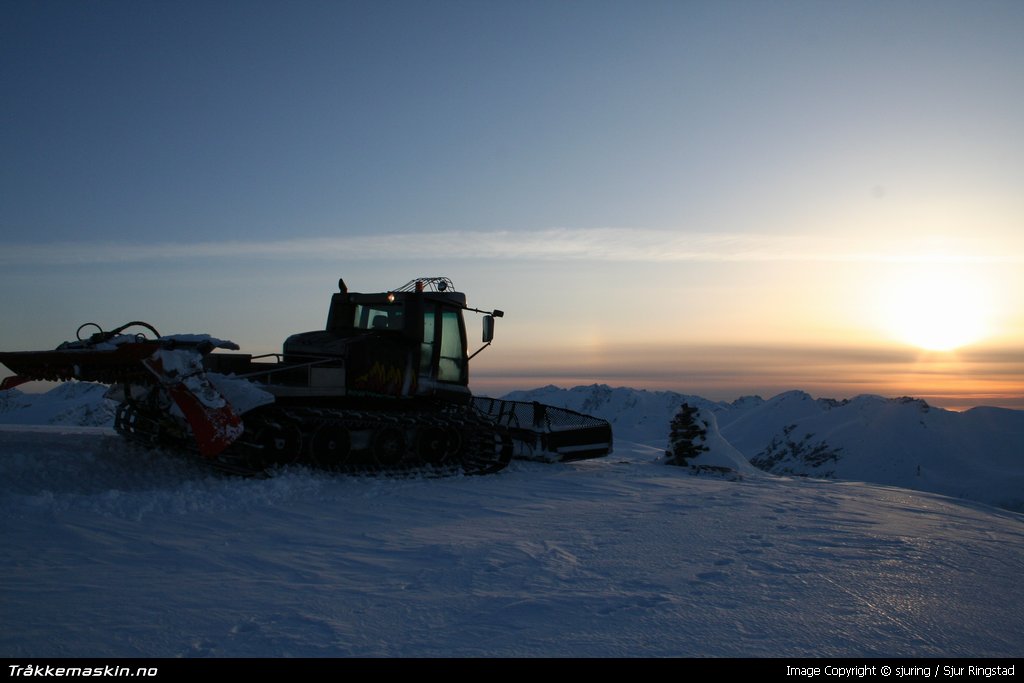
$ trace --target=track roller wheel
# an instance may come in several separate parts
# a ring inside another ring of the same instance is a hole
[[[421,462],[430,465],[443,465],[450,458],[451,440],[447,431],[439,427],[426,427],[418,431],[416,438],[416,452]]]
[[[281,421],[274,421],[266,424],[259,432],[256,439],[260,449],[258,466],[262,467],[291,464],[297,461],[301,453],[302,441],[302,435],[300,429],[295,425]]]
[[[348,430],[339,426],[323,425],[312,436],[309,447],[310,458],[316,466],[329,469],[339,468],[347,464],[351,451],[351,438]]]
[[[373,437],[372,450],[375,464],[381,468],[395,468],[402,464],[407,455],[406,441],[404,431],[396,427],[384,427],[376,432]]]
[[[449,426],[444,429],[447,440],[448,450],[448,458],[457,462],[462,455],[465,447],[466,439],[462,430],[455,427]]]

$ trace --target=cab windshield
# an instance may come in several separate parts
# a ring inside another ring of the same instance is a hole
[[[393,304],[356,304],[353,325],[356,329],[375,330],[390,330],[401,331],[404,327],[404,313],[402,304],[397,303]]]

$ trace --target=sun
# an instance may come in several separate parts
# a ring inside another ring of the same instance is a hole
[[[889,335],[899,341],[930,351],[950,351],[981,340],[990,335],[991,300],[981,275],[940,263],[932,264],[920,264],[901,273],[882,288],[881,310],[883,314],[883,325]]]

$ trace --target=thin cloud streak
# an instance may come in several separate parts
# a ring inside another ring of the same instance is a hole
[[[966,240],[946,240],[934,244],[908,241],[883,243],[865,249],[862,242],[830,236],[690,233],[682,231],[642,229],[552,229],[528,231],[453,231],[429,233],[400,233],[332,238],[301,238],[263,242],[243,241],[135,244],[101,243],[66,243],[7,245],[0,253],[0,266],[82,265],[229,258],[327,260],[359,259],[418,260],[426,258],[519,260],[528,259],[545,261],[574,260],[628,262],[723,262],[1024,263],[1024,249],[1007,249],[1000,253],[985,252]]]

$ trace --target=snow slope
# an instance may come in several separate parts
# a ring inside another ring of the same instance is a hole
[[[103,398],[108,389],[106,385],[84,382],[64,382],[45,393],[25,393],[15,389],[0,391],[0,424],[55,424],[93,426],[108,426],[113,424],[116,403]]]
[[[850,400],[815,399],[800,390],[784,393],[767,400],[754,396],[727,403],[665,391],[656,392],[600,385],[564,389],[553,386],[508,394],[508,398],[546,403],[601,417],[612,423],[616,443],[635,442],[656,449],[666,448],[669,423],[684,401],[700,408],[705,420],[716,424],[707,436],[717,451],[701,459],[701,463],[746,470],[745,460],[772,473],[870,482],[950,495],[1020,511],[1024,510],[1024,411],[980,407],[961,413],[935,408],[918,399],[860,396]],[[24,394],[15,390],[0,392],[0,423],[112,425],[114,404],[103,399],[104,386],[75,382],[63,384],[46,394]]]
[[[935,408],[918,399],[887,399],[876,396],[861,396],[842,402],[815,400],[803,392],[789,392],[743,412],[722,428],[723,435],[756,465],[774,472],[816,475],[825,471],[840,479],[865,481],[928,491],[985,502],[1015,510],[1024,510],[1024,412],[995,408],[975,408],[961,413]],[[809,452],[812,447],[821,447],[820,452],[836,456],[817,467],[795,451]],[[768,466],[773,457],[779,460]]]
[[[686,459],[685,463],[670,462],[671,464],[725,473],[750,476],[759,472],[741,452],[724,439],[720,432],[714,412],[707,408],[698,408],[695,413],[694,420],[700,431],[695,437],[683,440],[696,448],[699,452],[696,456]],[[669,463],[672,459],[667,451],[664,460]]]
[[[507,471],[485,477],[415,478],[342,477],[293,468],[259,480],[219,476],[192,462],[130,446],[101,428],[0,427],[0,603],[0,656],[550,656],[1019,656],[1024,649],[1024,517],[1016,513],[930,494],[860,483],[753,474],[737,481],[703,477],[660,464],[661,449],[620,441],[610,458],[569,464],[514,463]]]
[[[801,391],[786,392],[768,400],[749,396],[728,404],[670,392],[654,392],[594,385],[563,389],[552,386],[508,395],[518,400],[536,400],[592,414],[612,421],[615,438],[639,442],[655,448],[666,448],[669,422],[684,401],[715,417],[720,437],[755,465],[773,473],[864,481],[950,495],[1024,511],[1024,411],[995,408],[976,408],[961,413],[935,408],[918,399],[863,396],[844,401],[816,399]]]
[[[551,385],[538,389],[512,392],[503,397],[513,400],[536,401],[598,416],[611,422],[615,439],[639,442],[662,448],[666,445],[669,423],[684,401],[700,408],[723,410],[730,404],[712,402],[700,397],[668,391],[651,391],[595,384],[567,389]]]

